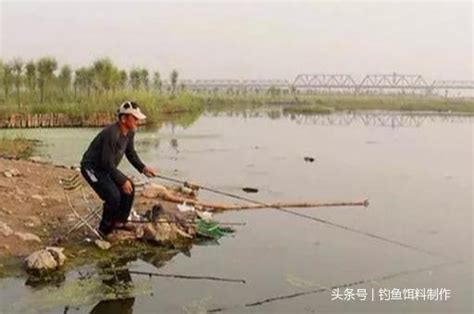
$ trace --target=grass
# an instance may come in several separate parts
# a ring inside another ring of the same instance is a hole
[[[153,92],[141,91],[122,91],[111,95],[107,95],[75,98],[71,96],[65,97],[57,97],[44,103],[40,103],[34,98],[26,98],[22,100],[22,104],[19,106],[12,100],[0,104],[0,118],[6,118],[16,113],[23,114],[63,113],[72,118],[76,118],[87,117],[99,113],[115,113],[120,103],[126,100],[134,100],[139,103],[142,109],[147,116],[150,122],[156,122],[163,115],[171,115],[179,113],[200,112],[204,109],[204,99],[184,93],[178,95],[174,97],[167,95],[159,95]]]
[[[5,136],[0,138],[0,148],[1,156],[5,157],[22,158],[27,158],[31,156],[38,141],[27,139],[20,137],[10,138]]]
[[[333,110],[337,111],[346,110],[354,111],[361,110],[375,110],[398,111],[424,111],[447,112],[453,112],[474,113],[474,99],[450,99],[434,97],[411,95],[320,95],[317,96],[304,96],[299,98],[299,101],[304,104],[303,109],[308,112],[312,110],[319,114],[320,111]]]
[[[98,95],[75,97],[71,95],[60,95],[40,105],[35,97],[24,97],[20,106],[14,103],[14,98],[7,102],[0,100],[0,117],[5,118],[14,113],[30,114],[45,113],[63,113],[72,118],[86,117],[99,113],[114,113],[119,104],[125,100],[131,99],[138,102],[152,124],[161,121],[166,117],[176,115],[189,114],[198,115],[205,110],[214,111],[237,111],[245,109],[253,109],[270,105],[282,105],[287,113],[313,114],[330,113],[334,111],[380,110],[399,111],[424,111],[465,113],[474,114],[474,99],[453,99],[434,96],[406,95],[371,95],[363,94],[359,95],[347,94],[285,94],[273,95],[262,93],[257,93],[234,95],[222,93],[200,93],[182,92],[175,96],[143,90],[135,91],[125,90],[105,95]]]

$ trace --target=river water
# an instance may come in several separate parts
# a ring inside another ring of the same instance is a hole
[[[249,195],[261,201],[349,201],[370,198],[370,207],[293,209],[321,220],[317,221],[270,209],[226,213],[216,217],[222,221],[245,222],[233,236],[221,239],[218,245],[194,245],[188,254],[179,253],[166,262],[159,258],[130,261],[126,265],[128,269],[191,275],[206,275],[246,279],[246,284],[150,277],[125,273],[126,288],[120,300],[104,301],[111,296],[104,292],[104,284],[114,286],[97,275],[97,265],[91,264],[66,274],[66,280],[57,286],[35,288],[25,285],[25,278],[0,279],[0,312],[85,313],[154,313],[158,312],[197,313],[213,310],[234,313],[248,312],[267,313],[398,313],[403,312],[472,313],[472,266],[473,120],[465,117],[388,114],[382,113],[293,116],[283,115],[278,111],[259,112],[204,114],[188,127],[167,123],[158,128],[140,129],[136,137],[136,147],[141,158],[164,174],[194,181],[233,193],[241,193],[241,187],[248,186],[259,188],[259,193]],[[99,129],[45,129],[41,130],[1,130],[0,134],[19,134],[44,141],[38,152],[59,163],[78,164],[83,151]],[[437,292],[448,300],[402,300],[415,290]],[[201,193],[204,199],[234,202],[221,196]],[[134,173],[125,159],[120,167],[126,172]],[[337,286],[344,300],[336,299]],[[306,156],[315,158],[314,162],[305,162]],[[85,272],[91,278],[83,279]]]

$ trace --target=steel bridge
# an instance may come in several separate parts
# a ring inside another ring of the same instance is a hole
[[[291,84],[288,80],[272,79],[251,79],[247,80],[225,79],[203,79],[191,80],[187,79],[185,80],[180,80],[178,86],[192,91],[221,92],[223,91],[228,92],[253,92],[268,91],[272,89],[280,91],[289,92],[291,88]],[[169,88],[170,84],[169,81],[164,81],[163,85]]]
[[[429,83],[422,75],[416,74],[403,74],[393,73],[391,74],[368,74],[358,83],[348,74],[301,74],[297,76],[292,84],[296,90],[306,91],[329,90],[342,90],[358,92],[371,91],[418,91],[422,91],[430,93],[436,90],[474,90],[474,81],[470,80],[436,80]]]
[[[355,93],[378,92],[419,92],[428,94],[438,91],[445,91],[446,96],[449,90],[453,90],[474,91],[474,80],[440,80],[428,81],[422,75],[416,74],[400,74],[396,73],[388,74],[369,74],[364,76],[362,80],[358,82],[349,74],[342,74],[338,73],[334,74],[321,73],[319,74],[300,74],[292,81],[281,79],[251,79],[247,80],[229,79],[214,79],[180,80],[177,87],[199,92],[228,92],[232,93],[247,92],[267,92],[276,91],[285,93],[294,92],[344,92]],[[164,88],[170,88],[170,81],[163,81]]]

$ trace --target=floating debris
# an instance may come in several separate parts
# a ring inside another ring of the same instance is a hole
[[[217,221],[206,221],[202,219],[198,219],[197,221],[196,228],[196,232],[197,234],[206,238],[212,239],[216,240],[226,235],[233,233],[235,231],[231,228],[227,227],[221,227]]]
[[[247,193],[258,193],[259,190],[257,188],[249,187],[243,187],[242,190]]]

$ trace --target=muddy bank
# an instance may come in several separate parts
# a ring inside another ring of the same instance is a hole
[[[209,220],[210,214],[206,215],[206,222],[200,220],[200,211],[183,211],[181,199],[195,199],[195,190],[178,186],[163,186],[150,182],[146,184],[137,177],[131,177],[136,187],[135,199],[129,223],[135,230],[116,230],[105,239],[99,240],[90,229],[83,227],[68,235],[67,233],[79,220],[71,210],[64,189],[64,182],[68,180],[73,184],[79,183],[84,185],[83,193],[79,190],[67,192],[74,207],[85,217],[88,212],[87,205],[100,208],[102,202],[93,191],[89,188],[76,168],[48,163],[37,157],[30,157],[28,160],[0,157],[0,277],[29,275],[27,285],[36,285],[57,280],[62,282],[65,271],[88,263],[112,259],[117,255],[143,259],[146,255],[153,260],[159,256],[155,263],[162,262],[162,253],[172,256],[180,252],[188,253],[193,243],[203,240],[214,240],[224,235],[216,232],[233,232],[232,228],[217,226],[217,222]],[[171,201],[164,200],[156,193],[157,189],[173,196]],[[100,209],[99,215],[92,220],[93,227],[100,217]]]
[[[13,257],[22,257],[51,243],[56,237],[65,233],[68,228],[75,223],[76,219],[70,210],[64,196],[64,191],[60,184],[60,179],[77,174],[77,170],[46,163],[32,156],[31,160],[21,160],[0,158],[0,258]],[[149,209],[154,200],[137,195],[133,206],[137,211]],[[85,189],[87,198],[91,203],[100,205],[101,201],[90,189]],[[81,202],[81,195],[77,193],[72,198],[73,202]],[[75,233],[74,237],[83,237],[88,234],[82,231]],[[175,207],[174,203],[160,202],[165,207]]]

